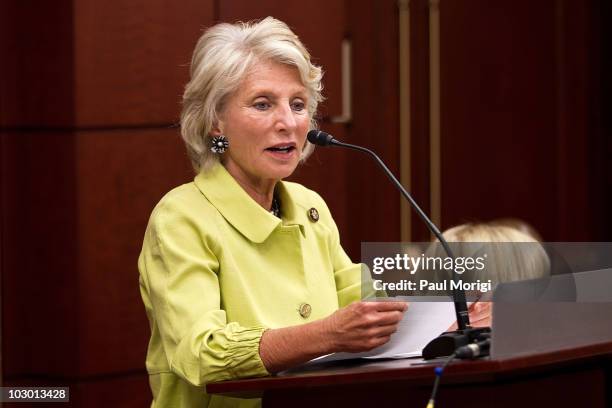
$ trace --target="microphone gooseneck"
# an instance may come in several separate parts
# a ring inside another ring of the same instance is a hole
[[[369,149],[359,146],[341,142],[328,133],[318,130],[312,130],[307,133],[307,138],[310,143],[320,146],[337,146],[344,147],[360,151],[368,154],[373,157],[388,177],[401,193],[409,202],[412,207],[434,235],[440,242],[448,256],[455,260],[455,258],[447,242],[437,227],[429,218],[412,197],[376,153]],[[462,331],[468,328],[470,324],[464,290],[453,289],[453,297],[457,321],[458,330]],[[455,272],[452,279],[456,279]]]

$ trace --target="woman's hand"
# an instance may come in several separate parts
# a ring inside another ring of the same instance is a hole
[[[268,371],[273,373],[290,368],[322,355],[340,351],[357,352],[370,350],[387,342],[395,331],[399,322],[408,306],[407,302],[355,302],[337,311],[327,318],[296,326],[266,330],[261,337],[259,353],[262,361]]]
[[[492,303],[489,301],[478,301],[471,304],[468,308],[470,323],[471,327],[491,327],[492,307]],[[446,331],[454,331],[458,329],[457,322],[454,322]]]
[[[374,302],[361,301],[353,303],[337,311],[322,321],[325,333],[330,346],[330,352],[361,352],[370,350],[388,342],[392,334],[397,330],[397,326],[408,306],[407,302],[392,302],[388,301]]]

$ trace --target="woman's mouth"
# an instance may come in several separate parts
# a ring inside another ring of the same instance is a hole
[[[271,153],[272,154],[276,157],[281,157],[283,158],[290,157],[292,154],[296,149],[295,144],[290,143],[292,144],[281,144],[270,147],[265,149],[266,151]]]

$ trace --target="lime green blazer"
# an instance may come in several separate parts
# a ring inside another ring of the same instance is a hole
[[[272,215],[253,200],[220,164],[212,169],[196,176],[193,182],[178,187],[166,194],[152,212],[139,259],[140,289],[151,329],[151,334],[146,361],[155,407],[235,407],[257,406],[260,400],[243,400],[207,395],[203,386],[208,383],[235,378],[269,375],[259,356],[259,344],[262,333],[267,329],[297,325],[326,317],[339,308],[361,298],[361,269],[359,264],[353,264],[341,247],[337,228],[323,199],[316,193],[296,183],[279,182],[276,190],[280,200],[282,220]]]

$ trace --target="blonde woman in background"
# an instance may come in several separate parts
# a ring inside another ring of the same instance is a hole
[[[486,268],[481,271],[475,269],[462,275],[463,279],[468,278],[470,282],[492,280],[493,284],[515,281],[543,278],[550,275],[550,260],[545,250],[533,236],[508,225],[503,222],[494,221],[487,223],[467,223],[446,230],[443,235],[450,244],[456,257],[474,257],[486,254]],[[490,292],[476,294],[476,301],[469,306],[470,322],[473,327],[485,327],[491,325],[491,318],[492,304],[490,303],[493,287]],[[428,256],[441,257],[446,258],[446,254],[437,240],[435,245],[428,250]],[[442,275],[437,271],[437,279],[449,279],[449,275]],[[456,330],[455,324],[448,330]]]
[[[504,218],[496,219],[487,223],[487,225],[492,226],[504,226],[512,228],[529,236],[539,242],[543,241],[541,234],[530,224],[522,220],[517,218],[508,217]]]

